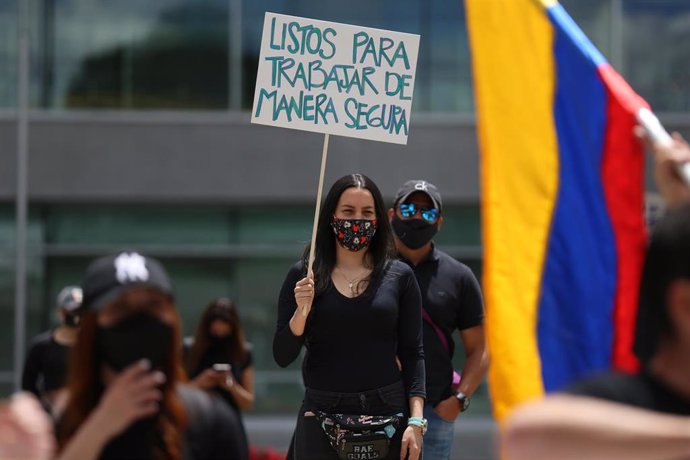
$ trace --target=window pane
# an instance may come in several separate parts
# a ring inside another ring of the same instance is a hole
[[[228,9],[227,0],[210,0],[180,3],[176,0],[95,2],[45,0],[37,3],[35,24],[39,36],[35,45],[40,75],[40,86],[34,98],[36,104],[43,107],[163,108],[219,109],[228,107],[229,67]]]
[[[16,97],[17,89],[17,27],[17,1],[0,1],[0,108],[12,108],[16,107],[17,101]]]
[[[626,0],[624,4],[624,74],[634,89],[657,110],[676,111],[690,111],[690,3],[686,0]]]
[[[423,16],[427,17],[426,26],[423,32],[421,49],[423,53],[420,57],[420,69],[424,72],[422,84],[417,87],[423,92],[427,91],[422,100],[427,102],[428,106],[418,105],[422,111],[471,113],[474,109],[474,103],[472,89],[472,73],[465,14],[463,2],[451,0],[433,0],[420,2]]]
[[[480,227],[480,211],[479,206],[454,206],[443,206],[443,222],[442,227],[438,234],[434,239],[439,245],[470,245],[479,246],[481,242]]]
[[[611,8],[611,0],[562,0],[561,3],[571,16],[600,51],[606,56],[609,61],[613,62],[613,58],[612,54],[616,51],[612,49]]]
[[[232,236],[231,224],[226,213],[218,208],[171,208],[114,206],[110,207],[66,206],[56,207],[46,213],[46,223],[48,227],[48,242],[56,244],[109,244],[113,245],[144,244],[164,245],[169,244],[228,244]]]
[[[0,372],[11,372],[14,366],[15,316],[15,265],[16,261],[15,232],[15,208],[10,205],[3,205],[0,209],[0,318],[4,319],[0,323]],[[52,304],[48,300],[45,294],[45,261],[42,255],[42,244],[44,237],[43,228],[40,222],[38,214],[31,211],[29,217],[26,239],[27,247],[26,272],[27,280],[26,317],[26,337],[27,344],[33,336],[46,327],[48,323],[46,319]]]

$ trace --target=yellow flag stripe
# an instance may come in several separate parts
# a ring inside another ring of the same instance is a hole
[[[502,421],[514,404],[543,395],[541,368],[536,339],[537,315],[541,279],[550,224],[558,187],[558,150],[553,114],[555,84],[552,28],[542,6],[533,0],[465,0],[471,46],[480,149],[482,220],[484,255],[483,287],[487,306],[487,334],[491,358],[489,381],[496,419]]]

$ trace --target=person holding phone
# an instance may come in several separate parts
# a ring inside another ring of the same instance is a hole
[[[185,366],[192,384],[203,390],[217,393],[237,414],[238,418],[242,418],[242,412],[251,409],[254,402],[254,372],[252,346],[246,339],[236,304],[232,300],[225,298],[218,298],[211,301],[204,311],[192,339],[185,341]],[[243,433],[245,440],[247,433]]]
[[[300,460],[322,460],[342,458],[363,458],[355,456],[339,457],[344,446],[337,434],[333,437],[328,420],[338,419],[339,414],[347,414],[358,420],[384,419],[400,414],[396,425],[385,425],[387,439],[379,438],[382,446],[376,457],[368,453],[369,458],[418,460],[426,424],[423,415],[425,391],[421,320],[421,299],[418,285],[410,268],[394,258],[392,235],[380,191],[371,179],[361,174],[349,174],[337,180],[326,195],[317,224],[313,272],[307,273],[310,248],[306,248],[302,259],[289,270],[279,295],[277,324],[273,345],[274,360],[283,368],[298,358],[303,346],[307,349],[302,368],[306,391],[299,413],[289,458]]]
[[[252,346],[246,339],[236,304],[228,298],[218,298],[210,302],[203,313],[193,338],[185,343],[186,353],[185,364],[191,383],[205,390],[217,390],[231,406],[242,411],[250,410],[254,402],[254,372]]]

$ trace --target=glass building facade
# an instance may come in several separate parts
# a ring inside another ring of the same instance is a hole
[[[422,34],[414,103],[416,112],[449,113],[473,113],[471,73],[463,2],[455,0],[384,0],[376,2],[357,0],[341,3],[300,0],[205,0],[190,2],[176,0],[97,2],[78,0],[31,0],[31,107],[54,110],[106,108],[115,109],[240,110],[251,107],[264,12],[268,11]],[[690,106],[690,85],[688,56],[690,4],[684,0],[564,0],[563,4],[600,49],[636,89],[656,110],[688,112]],[[4,0],[0,2],[0,108],[13,108],[16,104],[16,1]]]
[[[127,113],[142,111],[204,112],[219,115],[251,108],[264,12],[273,12],[420,34],[421,40],[413,111],[440,120],[473,115],[472,76],[464,9],[462,0],[352,0],[345,2],[294,0],[156,0],[150,1],[30,0],[30,107],[33,112],[57,117],[74,112],[120,111]],[[294,411],[302,392],[299,362],[282,371],[273,362],[271,350],[277,294],[289,266],[295,261],[310,236],[313,205],[284,202],[279,195],[254,205],[207,203],[194,204],[72,203],[55,198],[31,204],[28,239],[28,315],[27,338],[55,324],[54,297],[64,284],[79,283],[85,264],[94,256],[129,247],[161,258],[172,274],[186,335],[191,333],[205,304],[214,297],[227,296],[237,300],[249,339],[254,343],[257,374],[257,412]],[[659,112],[686,115],[690,110],[690,3],[686,0],[562,0],[565,7],[632,86]],[[11,391],[12,373],[15,227],[13,202],[0,202],[0,363],[0,394]],[[439,246],[471,266],[481,276],[479,202],[454,202],[446,209],[444,227],[437,239]],[[17,2],[0,0],[0,113],[12,114],[17,107]],[[484,386],[473,404],[473,415],[491,412]]]

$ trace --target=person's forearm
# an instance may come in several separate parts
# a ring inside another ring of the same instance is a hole
[[[103,448],[110,438],[107,430],[105,430],[99,420],[98,414],[92,413],[69,441],[56,460],[94,460],[98,458]]]
[[[254,395],[248,391],[238,382],[234,382],[231,387],[225,386],[224,389],[231,394],[240,409],[244,411],[249,410],[253,406],[254,400]]]
[[[297,308],[294,314],[290,320],[289,325],[290,329],[294,335],[298,337],[303,335],[305,329],[307,317],[302,314],[300,308]]]
[[[462,371],[460,384],[458,390],[466,395],[472,395],[485,377],[488,368],[489,360],[489,356],[486,348],[481,348],[467,355]]]
[[[423,417],[424,398],[417,396],[413,396],[409,398],[409,402],[410,416],[413,417]]]
[[[562,395],[556,395],[517,409],[505,423],[503,428],[503,447],[510,460],[551,460],[556,458],[560,460],[609,460],[614,459],[637,460],[655,460],[690,457],[690,418],[663,414],[590,398]]]
[[[287,324],[274,335],[273,352],[274,358],[277,364],[282,367],[285,367],[292,363],[298,356],[304,343],[304,338],[302,335],[298,336],[293,332],[290,325]]]

